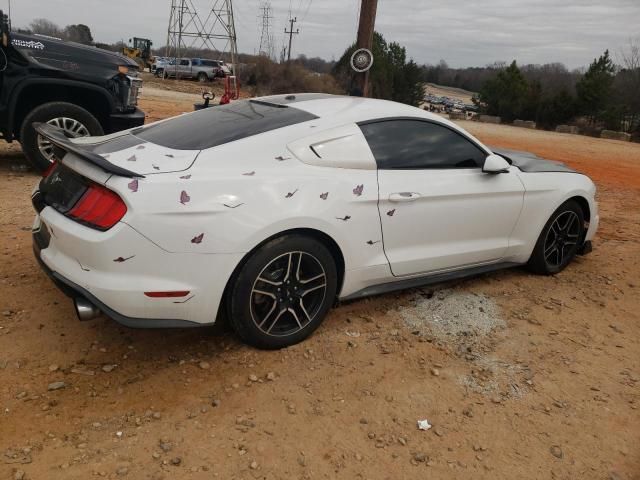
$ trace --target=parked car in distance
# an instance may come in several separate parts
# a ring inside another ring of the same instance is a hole
[[[54,156],[53,145],[37,133],[31,125],[35,122],[49,123],[63,129],[66,135],[71,137],[98,136],[141,125],[145,119],[144,113],[137,108],[138,95],[143,83],[138,76],[139,67],[136,62],[117,53],[42,35],[29,35],[10,31],[8,20],[0,11],[0,33],[6,36],[6,44],[0,45],[0,79],[0,137],[7,142],[19,141],[26,156],[36,170],[43,171],[49,167]]]
[[[219,76],[222,77],[228,76],[232,75],[232,70],[231,66],[225,63],[224,61],[220,60],[214,60],[219,68],[220,69]]]
[[[195,79],[201,82],[211,81],[220,76],[220,68],[217,61],[197,58],[183,58],[175,60],[173,59],[164,67],[163,74],[164,78]]]
[[[170,62],[171,59],[167,57],[155,57],[153,63],[151,67],[151,72],[156,76],[161,76],[165,68]]]
[[[576,255],[588,253],[599,222],[594,183],[589,178],[558,162],[546,161],[527,153],[493,151],[454,123],[420,109],[383,100],[315,94],[294,94],[235,101],[228,105],[206,109],[103,138],[68,139],[52,125],[38,125],[37,130],[65,154],[34,191],[33,203],[38,213],[33,226],[34,252],[43,269],[74,299],[80,319],[89,319],[101,312],[130,327],[173,327],[210,325],[224,312],[240,337],[256,347],[272,349],[299,343],[314,331],[337,300],[347,300],[522,265],[541,275],[560,273]]]

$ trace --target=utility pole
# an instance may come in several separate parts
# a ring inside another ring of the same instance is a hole
[[[289,34],[289,42],[288,55],[287,62],[289,63],[291,59],[292,40],[294,33],[295,35],[299,34],[299,29],[293,30],[293,26],[297,21],[297,17],[293,18],[290,18],[289,23],[290,21],[290,28],[289,32],[285,27],[285,34]]]
[[[373,41],[377,8],[377,0],[362,0],[360,14],[357,41],[357,49],[365,48],[371,51],[373,47]],[[363,96],[367,98],[369,91],[369,71],[356,74],[356,82]]]

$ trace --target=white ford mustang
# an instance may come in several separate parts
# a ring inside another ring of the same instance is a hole
[[[260,348],[279,348],[299,342],[314,332],[335,302],[525,264],[540,275],[558,273],[578,254],[588,253],[599,221],[593,181],[559,163],[516,152],[494,152],[453,123],[413,107],[380,100],[312,94],[302,94],[246,100],[185,115],[106,137],[69,140],[52,126],[39,124],[36,129],[54,144],[59,161],[47,173],[34,192],[33,202],[38,214],[33,229],[35,253],[42,267],[74,301],[81,320],[91,318],[101,312],[130,327],[174,327],[211,325],[222,312],[245,341]]]

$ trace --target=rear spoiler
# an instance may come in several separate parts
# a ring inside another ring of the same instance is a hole
[[[130,178],[144,178],[144,175],[139,174],[113,164],[108,161],[103,157],[73,142],[65,136],[63,130],[58,127],[43,123],[37,122],[32,124],[36,131],[52,143],[57,157],[62,161],[63,154],[55,150],[61,150],[67,153],[71,153],[96,166],[108,173]]]

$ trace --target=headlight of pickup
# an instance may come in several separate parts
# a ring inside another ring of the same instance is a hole
[[[142,86],[142,80],[131,75],[127,75],[120,73],[112,79],[114,87],[114,92],[118,100],[119,106],[119,110],[123,111],[132,110],[137,106],[139,93]],[[135,70],[129,69],[128,71],[134,75],[136,74]],[[128,68],[126,67],[118,67],[121,68]]]
[[[143,83],[141,79],[128,76],[128,79],[130,83],[129,88],[129,93],[126,105],[130,107],[136,107],[138,103],[139,92],[142,87],[142,83]]]

